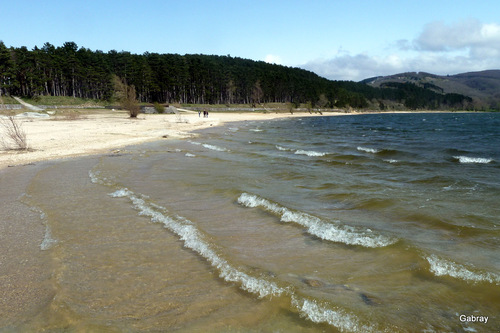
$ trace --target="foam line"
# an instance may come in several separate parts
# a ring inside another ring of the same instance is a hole
[[[293,222],[302,225],[308,229],[308,233],[318,237],[324,240],[352,245],[358,245],[373,248],[388,246],[396,242],[396,240],[385,236],[374,234],[370,229],[362,230],[358,230],[352,227],[339,225],[338,223],[329,223],[311,215],[301,212],[296,212],[269,201],[269,200],[247,193],[242,193],[238,199],[238,203],[244,206],[252,208],[255,207],[262,207],[266,210],[280,216],[282,222]]]

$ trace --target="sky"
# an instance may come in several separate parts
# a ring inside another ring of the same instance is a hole
[[[142,54],[146,52],[157,53],[226,55],[307,69],[329,79],[358,81],[370,77],[420,71],[443,75],[500,68],[500,1],[424,0],[249,0],[173,0],[87,0],[83,1],[63,0],[0,0],[0,40],[8,47],[41,47],[47,42],[55,46],[61,46],[66,42],[74,42],[80,47],[107,52],[113,50]]]

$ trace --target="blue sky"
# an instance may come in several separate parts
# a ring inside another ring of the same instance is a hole
[[[0,0],[0,39],[8,46],[41,47],[46,41],[58,47],[69,40],[81,47],[107,52],[112,49],[140,54],[147,52],[187,54],[194,53],[224,55],[272,62],[288,66],[305,68],[330,79],[356,81],[373,76],[393,74],[408,71],[423,71],[439,74],[448,74],[489,69],[500,69],[500,1],[424,0],[353,0],[349,1],[325,0],[252,1],[192,0],[144,0],[56,1]]]

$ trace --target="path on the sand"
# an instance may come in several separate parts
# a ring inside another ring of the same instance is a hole
[[[13,96],[14,99],[22,105],[27,108],[34,111],[43,111],[43,109],[38,107],[25,102],[20,98],[19,97],[15,97]]]

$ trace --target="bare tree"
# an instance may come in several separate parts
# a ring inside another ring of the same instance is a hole
[[[26,134],[23,128],[21,123],[13,116],[8,116],[0,119],[0,124],[5,134],[1,139],[1,143],[4,149],[9,150],[9,149],[26,150],[28,149],[27,139]]]
[[[260,82],[261,81],[257,80],[252,90],[252,94],[251,99],[252,97],[252,105],[254,108],[256,104],[261,102],[261,100],[263,96],[263,91],[261,87]]]
[[[121,107],[126,110],[127,110],[131,118],[136,118],[139,113],[140,109],[139,104],[136,98],[135,86],[131,85],[131,86],[127,85],[125,80],[119,78],[118,76],[114,75],[113,78],[113,83],[115,92],[115,96],[120,103]]]

